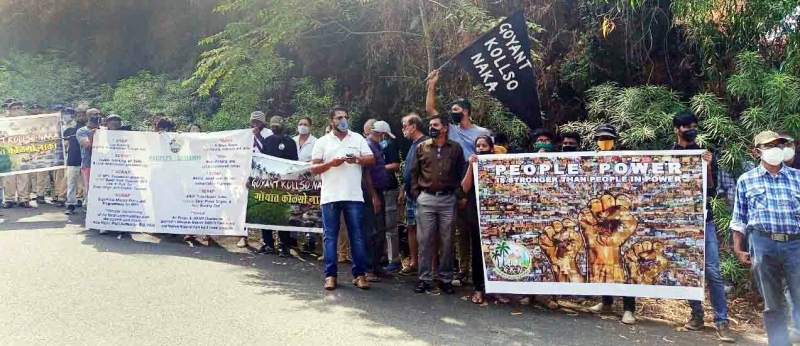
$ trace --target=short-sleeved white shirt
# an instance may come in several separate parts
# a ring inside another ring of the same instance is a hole
[[[344,163],[338,167],[333,167],[321,174],[322,185],[321,190],[321,204],[343,201],[349,201],[364,202],[361,185],[362,167],[356,164]],[[348,154],[363,157],[373,155],[365,139],[359,134],[349,130],[347,134],[342,141],[332,133],[326,135],[318,139],[314,145],[312,153],[312,160],[320,160],[324,163],[338,157],[344,157]]]
[[[311,135],[310,134],[306,141],[301,147],[300,142],[300,137],[299,135],[292,138],[296,142],[298,150],[298,161],[306,162],[310,162],[312,159],[312,153],[314,145],[317,140],[315,136]]]

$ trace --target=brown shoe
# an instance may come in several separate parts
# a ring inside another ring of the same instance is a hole
[[[337,278],[335,277],[327,277],[325,280],[324,289],[329,291],[334,290],[337,286]]]
[[[356,277],[353,281],[353,284],[359,288],[360,289],[365,290],[370,288],[370,283],[369,283],[364,275]]]

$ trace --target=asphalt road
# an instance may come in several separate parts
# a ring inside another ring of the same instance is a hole
[[[0,345],[414,345],[719,345],[711,329],[701,332],[679,332],[675,327],[646,321],[630,328],[614,320],[588,315],[503,306],[476,306],[460,298],[470,292],[466,287],[453,296],[412,293],[409,279],[395,279],[374,285],[370,291],[361,292],[350,284],[349,268],[340,268],[340,288],[332,292],[322,291],[322,264],[310,259],[284,259],[270,255],[253,255],[234,246],[236,239],[220,239],[210,246],[198,244],[191,248],[179,238],[137,235],[132,239],[84,231],[80,214],[68,220],[61,209],[46,205],[38,209],[13,209],[0,212],[0,265]],[[758,345],[739,337],[738,345]]]

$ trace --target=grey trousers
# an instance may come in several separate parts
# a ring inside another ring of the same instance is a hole
[[[456,196],[452,194],[445,196],[435,196],[422,192],[417,199],[417,209],[416,213],[417,223],[417,235],[419,259],[419,279],[429,283],[433,281],[432,268],[433,256],[436,250],[436,239],[439,238],[439,275],[442,283],[451,283],[453,276],[454,258],[453,225],[455,217]]]
[[[401,261],[399,250],[398,216],[397,202],[398,196],[398,190],[386,190],[384,193],[385,221],[387,229],[386,231],[387,257],[389,262],[400,263]]]

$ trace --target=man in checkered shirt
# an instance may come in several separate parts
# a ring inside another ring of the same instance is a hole
[[[785,138],[772,131],[764,131],[756,136],[754,141],[755,153],[761,161],[758,167],[743,174],[737,182],[736,199],[730,227],[733,231],[734,253],[741,263],[751,267],[765,304],[763,318],[770,346],[784,346],[791,345],[790,337],[786,321],[784,298],[784,279],[788,287],[794,307],[800,306],[800,171],[783,165]],[[746,236],[749,241],[749,252],[744,251],[744,240]]]

